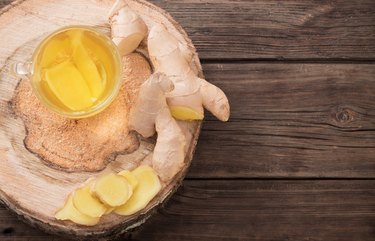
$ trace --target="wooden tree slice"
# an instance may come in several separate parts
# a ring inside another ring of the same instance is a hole
[[[52,233],[94,238],[105,237],[126,232],[140,225],[151,215],[158,205],[162,203],[177,189],[184,177],[190,164],[199,134],[201,122],[179,122],[180,126],[188,133],[187,140],[190,144],[183,168],[170,183],[164,185],[162,190],[146,208],[138,213],[127,217],[112,214],[103,217],[98,225],[91,227],[81,226],[68,222],[55,221],[54,215],[57,209],[63,206],[66,196],[91,177],[95,177],[105,172],[132,169],[139,165],[150,161],[154,144],[153,140],[141,140],[138,149],[131,153],[115,153],[111,160],[107,159],[103,170],[95,172],[86,172],[84,168],[79,172],[68,172],[63,169],[57,169],[47,165],[41,158],[28,150],[24,144],[28,129],[24,126],[27,119],[17,116],[14,103],[15,90],[20,83],[20,78],[12,74],[12,65],[18,62],[24,62],[29,60],[36,46],[45,35],[61,27],[68,25],[91,25],[109,34],[109,28],[106,17],[107,13],[115,0],[90,1],[86,0],[18,0],[0,11],[0,139],[0,198],[8,207],[29,223]],[[169,14],[157,7],[143,0],[128,0],[128,5],[143,18],[149,28],[156,24],[163,24],[182,43],[189,47],[194,55],[192,63],[193,68],[199,76],[203,77],[200,63],[194,47],[183,29],[172,18]],[[141,46],[140,51],[147,56],[146,41]],[[118,112],[127,111],[118,106]],[[23,99],[23,106],[29,103]],[[108,123],[116,118],[108,118]],[[39,140],[35,137],[34,142]]]

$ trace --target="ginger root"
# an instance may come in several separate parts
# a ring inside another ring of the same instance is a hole
[[[129,54],[135,50],[148,33],[148,29],[146,25],[142,19],[127,6],[124,0],[117,0],[110,11],[109,16],[109,22],[111,26],[112,38],[113,41],[118,47],[121,55],[125,55]]]
[[[132,193],[132,188],[127,179],[121,176],[116,174],[112,173],[99,177],[96,181],[92,191],[102,202],[111,207],[119,206],[123,204],[131,197]]]
[[[186,142],[185,138],[175,119],[172,117],[166,101],[165,94],[173,89],[173,84],[165,75],[158,73],[154,74],[141,86],[138,98],[134,106],[131,110],[129,124],[130,128],[136,131],[146,138],[154,135],[156,130],[158,134],[152,160],[152,166],[163,181],[168,181],[178,172],[183,165],[185,156],[184,154],[184,150]]]
[[[188,49],[184,46],[164,27],[160,25],[155,25],[150,31],[148,38],[148,48],[151,61],[156,71],[166,74],[172,80],[175,87],[174,90],[166,94],[168,104],[170,108],[178,108],[179,112],[173,111],[172,114],[176,119],[187,120],[203,120],[204,112],[203,106],[216,116],[220,121],[226,121],[229,119],[230,109],[228,100],[224,92],[217,87],[198,77],[191,68],[190,64],[192,57],[188,53]]]
[[[55,218],[58,220],[69,220],[75,223],[82,225],[91,226],[95,225],[99,222],[100,218],[98,217],[91,217],[82,213],[76,209],[73,203],[73,199],[72,195],[69,195],[63,208],[62,208],[55,214]]]
[[[163,181],[168,182],[180,170],[184,163],[186,139],[178,124],[173,118],[185,121],[200,120],[204,119],[204,108],[209,109],[220,121],[227,121],[229,117],[229,103],[225,94],[217,87],[198,77],[190,65],[193,60],[194,53],[190,47],[181,43],[160,23],[156,23],[148,35],[147,43],[150,59],[156,72],[141,88],[136,105],[132,109],[129,122],[130,128],[136,131],[146,138],[158,133],[157,141],[152,159],[152,165]],[[110,12],[109,21],[111,25],[113,39],[118,45],[123,55],[136,49],[141,41],[147,34],[147,27],[142,19],[127,6],[124,0],[117,0]],[[164,76],[158,73],[166,75],[168,79]]]
[[[123,205],[115,209],[114,212],[120,215],[131,215],[137,212],[146,207],[148,203],[152,200],[161,189],[161,184],[157,175],[153,169],[148,166],[144,165],[139,167],[132,171],[132,173],[138,181],[138,184],[133,194],[129,200]]]
[[[178,120],[188,121],[195,120],[202,120],[204,116],[204,107],[210,111],[220,120],[225,121],[229,120],[229,102],[223,91],[217,87],[198,77],[191,67],[192,55],[188,48],[184,46],[161,25],[155,25],[151,30],[148,37],[148,47],[150,58],[156,72],[149,80],[144,83],[140,90],[137,102],[130,114],[130,128],[136,131],[146,138],[155,134],[155,129],[158,135],[152,159],[152,166],[157,172],[162,180],[166,182],[170,181],[179,171],[184,164],[186,139],[184,134],[177,123],[172,117]],[[173,89],[168,87],[172,85],[173,82]]]

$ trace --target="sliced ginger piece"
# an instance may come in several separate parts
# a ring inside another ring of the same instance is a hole
[[[134,191],[138,184],[138,182],[137,178],[132,174],[133,173],[127,170],[124,170],[120,172],[119,171],[118,175],[122,176],[127,179],[127,180],[131,186],[133,191]]]
[[[69,195],[65,204],[63,208],[62,208],[55,214],[55,218],[58,220],[69,220],[75,223],[82,225],[91,226],[95,225],[99,222],[100,218],[98,217],[91,217],[80,212],[76,209],[73,203],[73,199],[72,195]]]
[[[62,62],[61,60],[65,59],[65,60],[69,59],[69,54],[71,50],[71,46],[70,39],[65,34],[54,38],[53,40],[49,41],[47,41],[45,45],[42,48],[42,53],[40,63],[41,68],[44,68],[49,67],[60,62]]]
[[[93,104],[90,91],[84,79],[81,74],[73,64],[69,61],[65,61],[50,68],[46,70],[45,74],[45,78],[48,85],[51,90],[58,99],[67,107],[72,110],[77,111],[85,109],[89,107]]]
[[[113,212],[115,208],[116,207],[109,207],[108,205],[107,210],[105,213],[107,215]]]
[[[123,177],[114,173],[110,173],[101,177],[96,180],[93,191],[95,194],[102,202],[111,207],[114,207],[122,205],[131,197],[132,193],[132,188],[128,181]]]
[[[88,179],[88,180],[84,185],[88,187],[89,187],[90,190],[90,194],[93,196],[95,196],[94,192],[93,192],[96,180],[96,179],[92,177]]]
[[[89,216],[92,217],[101,217],[107,211],[107,207],[98,199],[91,194],[90,186],[86,186],[84,187],[79,189],[74,192],[73,197],[73,203],[77,210],[84,214]]]
[[[139,167],[132,171],[132,174],[138,179],[138,184],[133,194],[129,200],[123,205],[115,209],[114,212],[120,215],[131,215],[137,212],[146,207],[149,202],[157,195],[161,188],[161,184],[157,175],[153,169],[148,166],[144,165]]]
[[[96,183],[96,179],[94,178],[90,178],[87,182],[86,187],[87,185],[90,189],[90,194],[95,197],[96,196],[94,192],[95,185]],[[107,205],[105,205],[106,209],[105,213],[104,214],[106,215],[111,213],[114,209],[115,208]]]
[[[98,65],[97,67],[102,79],[102,85],[106,87],[106,84],[107,80],[112,79],[116,76],[114,76],[115,71],[110,71],[106,72],[106,70],[108,70],[112,69],[114,64],[116,64],[114,60],[113,55],[110,51],[105,51],[104,47],[103,49],[101,45],[101,44],[96,41],[94,41],[95,37],[91,35],[94,33],[87,32],[81,35],[82,40],[81,41],[85,43],[86,48],[91,50],[95,50],[95,59],[97,59],[101,61]]]
[[[187,107],[181,106],[171,106],[170,109],[171,114],[175,119],[187,121],[197,120],[201,120],[205,117],[204,116],[192,109]]]
[[[102,82],[101,75],[94,61],[90,56],[84,46],[80,42],[75,44],[73,52],[73,60],[78,70],[86,81],[93,97],[95,101],[101,96],[104,91],[105,87],[105,83]]]

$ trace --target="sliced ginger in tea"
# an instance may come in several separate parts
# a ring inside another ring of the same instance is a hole
[[[79,71],[87,82],[91,94],[93,99],[98,99],[104,91],[105,85],[104,81],[102,81],[102,79],[98,69],[94,61],[89,55],[87,51],[84,46],[80,42],[78,45],[74,46],[73,53],[73,60]]]
[[[44,47],[40,63],[40,66],[44,67],[51,67],[51,66],[59,63],[70,58],[71,52],[71,46],[70,39],[69,37],[65,35],[60,35],[62,36],[56,36],[56,38],[51,41],[47,42]]]
[[[114,212],[120,215],[131,215],[141,210],[146,207],[151,200],[156,196],[161,189],[161,184],[159,179],[155,171],[149,166],[144,165],[140,166],[131,172],[138,181],[138,183],[135,187],[133,194],[128,201],[124,204],[116,208]]]
[[[115,61],[109,50],[105,39],[102,39],[93,32],[86,29],[72,28],[61,32],[51,37],[41,46],[40,55],[35,64],[34,71],[36,72],[33,80],[44,96],[51,104],[66,111],[81,111],[88,110],[108,95],[115,81],[114,77],[117,70],[114,69],[116,65]]]
[[[65,106],[74,111],[79,110],[85,109],[89,107],[93,104],[92,96],[86,81],[80,72],[73,63],[69,61],[66,61],[47,69],[45,73],[45,80],[47,81],[48,85],[51,90],[55,95]]]

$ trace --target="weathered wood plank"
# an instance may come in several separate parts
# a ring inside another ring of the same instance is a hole
[[[334,180],[318,181],[305,180],[305,181],[240,180],[236,181],[185,181],[184,187],[168,202],[164,209],[143,226],[141,230],[132,235],[133,240],[255,240],[307,240],[316,241],[327,240],[336,241],[355,240],[368,241],[373,240],[375,221],[375,180],[359,181]],[[16,221],[15,217],[0,207],[0,224],[0,240],[44,240],[53,238]],[[5,235],[3,230],[13,228],[13,233]]]
[[[307,0],[272,1],[244,0],[239,1],[227,0],[176,0],[172,1],[160,0],[148,0],[168,11],[185,28],[195,44],[202,59],[233,59],[237,58],[244,59],[332,59],[375,59],[375,16],[373,12],[375,7],[375,1],[371,0],[348,1],[342,0],[335,1]],[[9,4],[10,0],[0,0],[0,7]]]
[[[176,0],[172,1],[160,0],[150,0],[170,12],[182,25],[187,31],[195,44],[202,59],[230,59],[239,58],[243,59],[274,58],[282,59],[286,58],[297,59],[313,58],[324,59],[336,58],[375,59],[375,1],[371,0],[348,1],[342,0],[335,1],[307,0],[272,1],[244,0],[239,1],[227,0]]]
[[[231,118],[229,123],[220,123],[210,116],[205,121],[189,176],[190,178],[245,177],[341,177],[346,178],[357,177],[375,177],[375,65],[367,64],[354,65],[350,64],[282,64],[274,63],[240,64],[205,64],[204,69],[207,79],[223,89],[227,94],[231,104]]]

